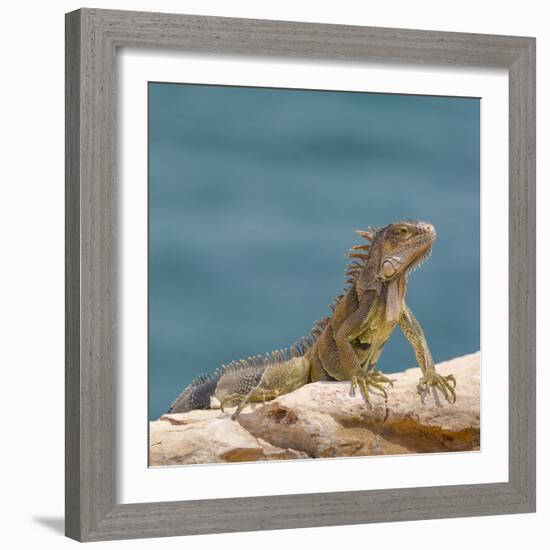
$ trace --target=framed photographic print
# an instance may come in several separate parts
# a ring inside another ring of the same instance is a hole
[[[66,495],[67,535],[78,540],[100,540],[526,512],[535,510],[535,40],[530,38],[87,9],[67,14],[66,314]]]

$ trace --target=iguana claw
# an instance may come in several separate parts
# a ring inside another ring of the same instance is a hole
[[[424,375],[421,378],[417,386],[417,391],[421,394],[426,393],[431,385],[440,389],[443,393],[445,398],[449,403],[454,404],[456,401],[456,394],[455,390],[456,384],[456,380],[452,374],[445,376],[439,375],[433,368],[425,371]],[[452,398],[452,402],[449,398],[449,393]]]
[[[355,391],[358,385],[366,404],[370,402],[369,395],[369,386],[378,389],[383,395],[387,402],[387,392],[383,385],[383,384],[387,384],[391,387],[393,387],[393,381],[385,376],[379,371],[363,371],[351,377],[351,392],[352,396],[355,395]]]

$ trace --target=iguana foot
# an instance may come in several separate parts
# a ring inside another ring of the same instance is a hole
[[[246,396],[240,394],[234,393],[220,401],[220,408],[221,412],[225,412],[225,407],[232,407],[238,405],[245,397]]]
[[[428,369],[424,374],[419,381],[417,388],[418,393],[423,394],[427,392],[431,386],[439,388],[443,393],[445,398],[449,403],[454,404],[456,401],[456,392],[455,394],[456,381],[453,375],[442,376],[433,369]],[[448,398],[452,396],[452,401]]]
[[[393,381],[385,376],[381,371],[372,371],[362,371],[356,375],[351,377],[351,393],[353,397],[355,395],[355,391],[358,386],[366,403],[369,403],[369,386],[378,389],[383,395],[387,402],[387,392],[383,385],[383,384],[387,384],[391,387],[393,387]]]
[[[271,400],[276,398],[279,396],[279,392],[276,390],[266,390],[262,388],[254,388],[244,397],[231,417],[232,420],[236,420],[239,415],[247,403],[251,401],[261,401],[265,404],[265,400]]]

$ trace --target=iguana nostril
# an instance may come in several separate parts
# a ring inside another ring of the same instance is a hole
[[[435,226],[429,223],[424,223],[421,228],[423,232],[432,235],[435,239],[436,233]]]

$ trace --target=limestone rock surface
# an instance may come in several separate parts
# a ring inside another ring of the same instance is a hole
[[[371,391],[370,405],[366,405],[358,391],[355,397],[350,396],[350,382],[319,382],[306,385],[292,393],[267,403],[247,406],[236,421],[229,419],[233,410],[198,410],[185,413],[164,415],[158,420],[150,423],[150,466],[204,463],[419,453],[479,450],[480,438],[480,356],[478,352],[440,363],[435,367],[440,374],[455,374],[457,399],[455,404],[449,404],[438,390],[432,389],[430,393],[420,397],[416,389],[421,373],[419,368],[413,368],[387,376],[394,380],[394,385],[388,392],[388,401]]]

